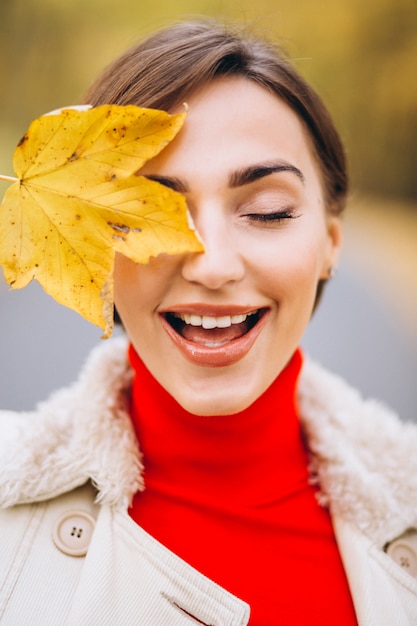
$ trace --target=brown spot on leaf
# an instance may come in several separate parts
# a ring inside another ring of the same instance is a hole
[[[26,133],[20,140],[18,144],[17,143],[17,147],[19,147],[24,143],[27,141],[28,137],[28,136]]]
[[[109,222],[106,223],[118,232],[122,233],[127,234],[130,232],[130,227],[125,224],[120,224]]]

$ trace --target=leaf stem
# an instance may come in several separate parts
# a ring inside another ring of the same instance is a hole
[[[19,180],[18,178],[10,176],[0,174],[0,180],[2,180],[12,182],[18,182]]]

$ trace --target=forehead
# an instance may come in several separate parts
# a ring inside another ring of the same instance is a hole
[[[280,98],[263,87],[250,80],[240,77],[223,77],[216,79],[189,97],[186,102],[188,109],[187,118],[183,128],[173,142],[143,168],[143,173],[154,173],[154,170],[168,170],[167,174],[181,176],[185,167],[190,174],[205,169],[230,174],[231,171],[259,162],[281,160],[289,163],[304,172],[317,175],[314,153],[308,134],[295,112]],[[180,112],[184,107],[178,107],[174,112]]]

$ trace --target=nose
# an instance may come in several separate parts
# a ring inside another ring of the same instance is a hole
[[[242,280],[245,272],[244,260],[239,248],[236,235],[227,219],[212,210],[205,213],[199,217],[194,217],[194,221],[198,231],[203,240],[205,251],[201,253],[193,253],[186,255],[182,268],[182,277],[189,282],[197,283],[211,290],[217,290],[228,284]]]

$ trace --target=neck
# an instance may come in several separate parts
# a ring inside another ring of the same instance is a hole
[[[145,482],[148,488],[168,482],[175,485],[175,489],[183,492],[183,496],[194,500],[196,490],[204,497],[223,504],[240,502],[252,505],[259,505],[277,495],[277,485],[282,495],[288,490],[294,489],[294,484],[306,478],[306,461],[296,409],[296,385],[302,362],[300,351],[296,351],[288,365],[267,390],[250,406],[237,414],[217,416],[200,416],[187,412],[159,384],[148,371],[135,352],[130,347],[130,359],[135,372],[132,394],[132,416],[144,457],[145,473]]]

